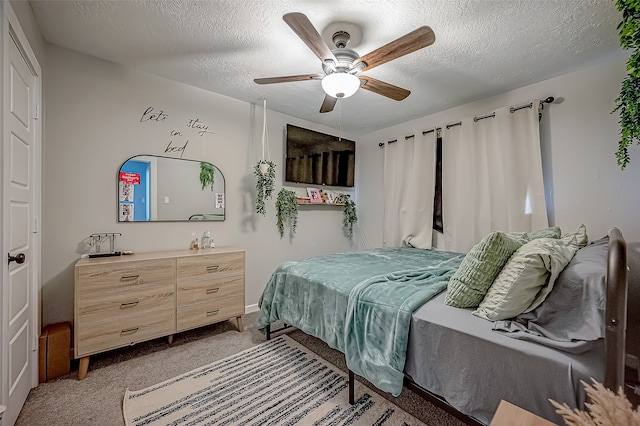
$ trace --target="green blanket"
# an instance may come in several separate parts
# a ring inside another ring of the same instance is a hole
[[[463,259],[464,254],[412,248],[383,248],[360,252],[339,253],[298,261],[284,263],[273,273],[259,301],[260,312],[258,327],[263,330],[270,323],[281,320],[325,341],[329,346],[344,353],[349,368],[381,389],[397,395],[402,391],[403,372],[411,313],[431,298],[445,289],[450,277]]]

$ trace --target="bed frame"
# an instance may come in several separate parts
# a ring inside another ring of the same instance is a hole
[[[619,229],[613,228],[608,233],[609,237],[607,267],[606,282],[607,287],[606,306],[605,359],[605,373],[604,386],[616,392],[625,385],[625,346],[627,319],[627,295],[628,291],[627,268],[626,243]],[[485,426],[484,424],[475,419],[460,412],[447,403],[443,398],[421,387],[405,376],[404,386],[435,405],[451,414],[469,425]],[[349,370],[349,403],[353,404],[355,400],[355,374]],[[266,330],[267,341],[271,338],[271,334],[291,327],[285,323],[284,327],[272,331],[269,324]]]
[[[604,385],[611,390],[616,391],[625,384],[625,361],[626,355],[625,346],[626,342],[628,282],[627,277],[627,260],[626,243],[619,229],[613,227],[609,232],[609,243],[607,271],[606,325],[605,340],[605,355],[606,365]]]

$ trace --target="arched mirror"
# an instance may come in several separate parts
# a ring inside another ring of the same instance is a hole
[[[118,172],[118,222],[188,221],[225,221],[225,180],[219,169],[211,163],[168,157],[145,155],[139,155],[131,158],[124,162]]]

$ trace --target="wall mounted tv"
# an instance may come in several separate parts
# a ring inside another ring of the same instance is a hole
[[[294,183],[348,187],[354,187],[355,155],[355,142],[353,141],[287,124],[286,128],[285,161],[286,168],[284,177],[286,182]]]

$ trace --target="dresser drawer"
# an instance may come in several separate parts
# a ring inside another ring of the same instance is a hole
[[[193,280],[203,279],[231,274],[244,274],[244,252],[230,252],[228,253],[219,253],[208,255],[202,255],[178,258],[177,261],[177,278],[178,282]]]
[[[177,330],[181,331],[221,321],[244,314],[244,298],[225,298],[217,300],[199,303],[183,306],[178,306],[177,310],[178,314],[177,326]]]
[[[81,297],[108,292],[119,292],[131,288],[146,286],[162,286],[175,283],[175,263],[173,259],[164,259],[162,260],[147,260],[131,262],[115,263],[83,266],[77,271],[78,279],[76,294]]]
[[[211,301],[231,297],[238,298],[244,300],[244,275],[232,275],[225,277],[221,277],[205,280],[184,282],[178,283],[177,298],[178,306],[207,301]]]
[[[175,287],[172,283],[161,287],[130,289],[117,293],[111,293],[103,295],[90,295],[86,297],[79,297],[77,303],[78,321],[81,323],[86,323],[106,320],[126,316],[137,315],[161,309],[173,309],[175,300]]]
[[[141,315],[124,317],[95,323],[81,323],[76,325],[78,334],[77,351],[76,357],[84,356],[110,349],[136,343],[158,337],[164,336],[175,333],[175,311],[172,307],[167,309],[158,309]]]

